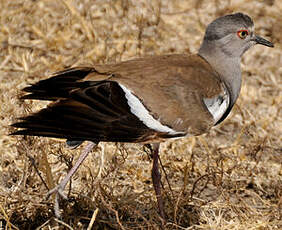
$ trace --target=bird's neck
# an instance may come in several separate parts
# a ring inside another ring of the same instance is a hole
[[[241,71],[240,66],[241,58],[239,57],[233,57],[227,54],[219,47],[217,47],[212,44],[210,44],[204,43],[199,50],[198,54],[206,60],[213,68],[218,73],[221,78],[225,83],[231,95],[231,104],[233,105],[237,99],[240,93],[242,79],[241,78]]]

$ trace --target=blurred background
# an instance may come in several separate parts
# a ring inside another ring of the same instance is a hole
[[[162,172],[164,190],[165,210],[169,219],[162,229],[282,229],[282,141],[281,91],[282,61],[281,43],[282,35],[282,1],[277,0],[104,0],[0,0],[0,229],[53,229],[160,229],[161,223],[158,213],[150,172],[152,163],[147,150],[140,145],[134,144],[101,143],[98,150],[92,153],[86,160],[65,191],[71,199],[60,204],[63,209],[61,221],[53,217],[53,199],[46,200],[46,192],[61,180],[79,156],[81,149],[71,150],[67,149],[63,140],[45,138],[14,136],[7,135],[13,130],[8,126],[18,118],[43,107],[49,103],[19,100],[22,88],[41,79],[45,79],[49,74],[67,67],[100,63],[112,63],[147,55],[175,53],[196,53],[199,47],[208,23],[220,16],[235,12],[244,12],[253,18],[257,33],[275,44],[273,49],[257,45],[246,53],[242,60],[243,83],[240,98],[227,120],[203,136],[170,141],[163,144],[161,157],[167,176]]]

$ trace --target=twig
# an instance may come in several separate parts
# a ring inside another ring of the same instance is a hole
[[[193,187],[192,187],[190,199],[192,200],[193,199],[193,195],[197,184],[202,178],[210,176],[208,175],[210,174],[205,174],[201,176],[193,183]]]
[[[96,219],[99,209],[100,208],[96,208],[96,209],[93,214],[89,224],[87,228],[87,230],[91,230],[94,223]]]
[[[60,224],[61,224],[66,227],[70,229],[71,230],[73,230],[73,228],[69,225],[62,221],[56,218],[53,219]]]
[[[160,157],[158,156],[159,161],[162,169],[165,175],[166,180],[168,184],[170,190],[172,194],[172,196],[174,196],[173,193],[170,183],[168,179],[168,176],[163,165]]]
[[[46,183],[41,175],[41,174],[36,165],[34,157],[29,154],[27,154],[27,156],[35,170],[40,179],[47,190],[49,191],[48,185]]]

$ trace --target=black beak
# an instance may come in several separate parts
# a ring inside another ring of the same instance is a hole
[[[272,43],[261,37],[256,35],[254,39],[254,41],[258,44],[264,45],[270,47],[274,47],[273,43]]]

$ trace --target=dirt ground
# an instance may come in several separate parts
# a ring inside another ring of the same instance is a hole
[[[47,191],[60,181],[78,157],[83,146],[75,150],[66,149],[64,140],[48,138],[8,136],[12,129],[9,125],[19,117],[46,106],[46,103],[20,100],[22,88],[66,67],[102,63],[115,62],[145,55],[157,54],[197,52],[207,24],[219,16],[234,12],[244,12],[251,16],[255,22],[256,32],[274,43],[276,48],[256,46],[247,52],[242,59],[243,86],[240,97],[228,119],[205,135],[166,142],[162,146],[161,159],[167,176],[162,172],[164,190],[165,208],[168,220],[162,229],[254,229],[263,230],[282,229],[282,118],[281,114],[282,102],[281,85],[282,75],[282,0],[274,0],[128,0],[0,0],[0,172],[0,229],[161,229],[161,221],[157,211],[156,200],[152,186],[150,173],[152,161],[143,146],[135,144],[101,143],[98,149],[89,156],[76,174],[65,192],[69,195],[70,201],[61,201],[62,219],[55,219],[53,208],[53,199],[46,200]]]

